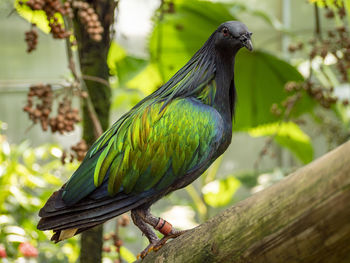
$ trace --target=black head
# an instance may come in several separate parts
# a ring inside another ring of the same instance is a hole
[[[252,33],[248,31],[248,28],[242,23],[238,21],[229,21],[220,25],[216,31],[215,48],[222,50],[227,50],[238,51],[240,48],[245,47],[250,51],[254,50],[253,49],[251,38]]]

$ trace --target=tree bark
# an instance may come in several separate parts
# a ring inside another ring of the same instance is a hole
[[[269,263],[350,263],[350,141],[341,146],[310,164],[298,170],[278,183],[258,193],[226,210],[217,216],[165,245],[158,252],[151,252],[141,263],[160,262],[202,262]]]
[[[109,118],[111,91],[108,84],[109,76],[109,69],[107,63],[107,58],[111,40],[110,36],[111,34],[110,29],[114,22],[114,12],[116,5],[114,1],[110,0],[93,0],[88,2],[94,8],[99,17],[101,24],[104,29],[102,37],[102,41],[98,42],[93,41],[87,33],[85,27],[77,17],[74,21],[74,25],[75,35],[77,39],[81,73],[86,85],[90,97],[103,130],[107,129],[109,125]],[[95,228],[84,232],[81,234],[81,240],[80,263],[98,263],[102,261],[103,231],[102,225]],[[91,146],[96,139],[94,124],[86,104],[83,104],[83,139]]]

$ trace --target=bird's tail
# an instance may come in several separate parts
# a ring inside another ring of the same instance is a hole
[[[50,240],[57,242],[71,237],[93,227],[103,223],[112,218],[122,214],[147,202],[149,196],[146,192],[136,195],[128,195],[120,193],[113,197],[108,197],[99,199],[85,198],[74,205],[70,206],[65,205],[62,199],[63,186],[60,190],[53,193],[39,213],[40,219],[37,228],[42,231],[47,230],[53,230],[54,234]]]

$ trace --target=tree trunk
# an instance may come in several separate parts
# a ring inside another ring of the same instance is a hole
[[[107,63],[107,57],[111,41],[110,36],[110,29],[114,22],[114,17],[115,3],[111,0],[94,0],[92,1],[87,1],[96,11],[99,17],[101,24],[104,29],[102,37],[102,41],[98,42],[93,41],[88,35],[83,25],[77,17],[74,22],[74,28],[78,43],[78,50],[80,62],[80,69],[90,97],[103,130],[107,129],[109,125],[109,116],[111,91],[108,83],[109,75],[109,71]],[[102,248],[103,242],[102,238],[103,230],[101,225],[96,228],[83,232],[81,236],[81,242],[80,263],[98,263],[102,261]],[[86,103],[83,107],[83,137],[89,146],[97,139],[94,133],[94,125],[89,112]]]
[[[298,170],[278,183],[258,193],[228,209],[214,218],[181,236],[167,244],[156,253],[151,252],[141,263],[159,262],[195,262],[280,263],[350,263],[350,141],[343,145],[308,165]]]

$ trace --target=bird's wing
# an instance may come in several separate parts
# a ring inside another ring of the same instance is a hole
[[[115,125],[109,130],[96,142],[79,168],[73,175],[64,188],[63,201],[68,204],[74,204],[96,189],[105,186],[105,195],[114,195],[121,192],[128,194],[137,194],[151,189],[160,190],[164,189],[189,171],[194,170],[210,158],[210,154],[215,151],[222,134],[223,124],[221,117],[215,109],[192,98],[177,98],[162,109],[163,102],[149,104]]]

